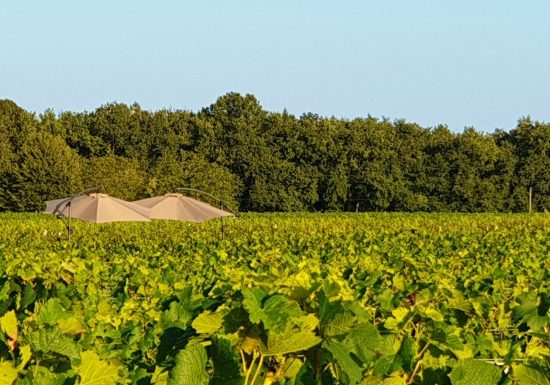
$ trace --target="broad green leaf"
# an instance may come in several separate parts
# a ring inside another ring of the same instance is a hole
[[[314,331],[306,330],[299,330],[291,329],[281,333],[276,333],[271,331],[268,333],[267,346],[261,344],[260,347],[261,353],[265,356],[270,356],[287,354],[306,350],[320,343],[321,339],[312,332]]]
[[[170,377],[168,381],[168,385],[208,385],[209,377],[206,372],[207,355],[204,347],[197,343],[191,343],[176,355],[176,363],[170,373]]]
[[[283,369],[284,377],[286,378],[295,379],[298,375],[300,371],[304,364],[299,358],[295,357],[291,357],[285,361]]]
[[[294,317],[299,317],[304,315],[298,303],[293,300],[288,299],[282,295],[275,295],[265,300],[262,317],[261,317],[266,329],[275,331],[276,332],[280,332],[284,331],[289,321]]]
[[[289,277],[285,277],[277,282],[275,284],[282,286],[283,290],[281,292],[287,295],[291,298],[295,300],[303,300],[309,296],[311,292],[315,287],[314,283],[312,281],[310,272],[302,270],[295,274],[294,274]]]
[[[292,319],[293,324],[299,327],[300,330],[305,330],[314,331],[319,325],[319,320],[316,316],[315,314],[309,313],[309,314],[302,316],[296,317]]]
[[[14,309],[4,314],[0,319],[0,326],[3,332],[11,339],[15,341],[18,339],[18,331],[17,320]]]
[[[536,364],[537,363],[526,363],[528,364],[517,365],[513,365],[513,378],[517,381],[518,385],[550,385],[550,368],[546,367],[546,368]]]
[[[200,314],[195,319],[192,323],[192,327],[200,334],[213,334],[221,328],[223,324],[223,315],[217,312],[213,313],[207,310]]]
[[[441,329],[437,328],[439,329],[432,330],[429,336],[431,342],[439,348],[443,350],[449,349],[454,352],[463,350],[464,346],[462,342],[459,337],[447,331],[447,329]]]
[[[334,317],[324,324],[323,332],[325,336],[329,337],[333,337],[345,334],[352,328],[355,322],[355,319],[351,313],[347,312],[342,312],[334,315]]]
[[[327,333],[326,329],[330,322],[335,318],[337,314],[343,313],[343,309],[340,301],[336,301],[330,302],[324,291],[319,291],[318,296],[318,300],[319,306],[318,311],[320,323],[320,327],[321,335],[325,335]]]
[[[162,367],[156,366],[154,372],[151,377],[151,384],[158,385],[167,385],[169,376],[169,372],[164,368]]]
[[[242,292],[244,298],[243,301],[243,305],[249,314],[250,321],[257,324],[261,322],[263,312],[262,300],[268,295],[262,289],[258,288],[253,288],[251,289],[244,289]]]
[[[444,319],[443,315],[437,310],[432,308],[424,308],[426,309],[421,309],[420,313],[425,317],[429,318],[435,321],[443,321]]]
[[[34,302],[35,301],[37,296],[36,292],[32,286],[32,285],[28,284],[27,286],[26,284],[23,290],[23,294],[21,300],[20,308],[23,309]]]
[[[328,339],[323,345],[332,355],[342,370],[347,380],[345,382],[346,384],[353,385],[357,384],[361,380],[363,373],[363,368],[351,357],[349,349],[343,344],[333,339]]]
[[[80,385],[115,385],[120,378],[118,372],[118,368],[108,362],[101,360],[99,356],[93,351],[86,351],[81,353],[81,363],[75,370],[80,379],[78,383]]]
[[[472,305],[467,299],[461,291],[452,288],[447,290],[449,290],[451,294],[447,297],[448,307],[452,309],[457,309],[462,311],[469,315],[472,309]]]
[[[63,385],[67,379],[67,375],[64,373],[54,373],[44,367],[40,366],[32,367],[32,371],[28,371],[32,376],[32,385]]]
[[[71,359],[71,360],[80,358],[79,348],[72,339],[62,335],[60,331],[56,329],[51,330],[47,329],[42,329],[37,332],[31,333],[28,337],[30,343],[33,350],[44,353],[48,353],[52,352],[58,354],[63,355]]]
[[[381,336],[376,327],[371,324],[364,323],[354,326],[345,338],[344,343],[347,347],[349,351],[356,355],[362,362],[366,363],[371,361],[376,357],[380,355],[394,353],[392,348],[393,336]]]
[[[396,353],[397,354],[391,354],[382,356],[374,362],[373,373],[381,375],[387,375],[399,369],[402,365],[402,360],[400,355]]]
[[[497,366],[481,361],[473,359],[463,361],[459,361],[454,367],[449,376],[453,385],[497,385],[502,376],[502,371]]]
[[[40,310],[39,317],[40,321],[45,324],[50,325],[55,325],[66,316],[65,313],[66,313],[62,305],[60,300],[57,298],[52,298],[45,303]]]
[[[524,293],[517,298],[519,305],[513,310],[514,318],[521,322],[525,322],[533,331],[542,331],[546,326],[550,324],[550,296],[546,295],[546,293],[542,293],[538,296],[536,292],[527,292],[529,293]]]
[[[368,376],[363,379],[359,385],[406,385],[407,381],[406,379],[397,375],[392,375],[388,377],[378,376]]]
[[[248,311],[250,320],[254,323],[258,323],[263,322],[264,327],[268,330],[272,330],[276,332],[283,332],[292,318],[305,315],[296,301],[289,299],[282,295],[276,294],[266,299],[266,295],[264,291],[258,288],[243,290],[244,297],[243,304]]]
[[[214,338],[210,351],[211,351],[211,357],[213,368],[213,372],[210,380],[209,385],[220,385],[237,384],[241,379],[241,367],[240,358],[237,352],[232,347],[230,341],[223,338]]]
[[[13,383],[17,378],[19,374],[18,368],[14,368],[10,361],[7,362],[0,362],[0,385],[12,385]]]
[[[167,329],[171,327],[177,327],[184,330],[187,328],[188,324],[192,317],[191,314],[185,305],[176,301],[170,302],[170,307],[161,314],[161,325],[163,329]]]
[[[401,307],[392,310],[392,317],[387,318],[384,325],[387,329],[392,330],[399,330],[403,325],[410,313],[409,309]]]
[[[74,316],[62,319],[58,322],[57,327],[62,333],[67,334],[71,334],[71,335],[83,333],[85,331],[80,319]]]
[[[414,363],[415,353],[414,345],[414,341],[410,336],[406,336],[401,345],[400,349],[398,353],[400,357],[403,369],[407,372],[412,372]]]
[[[541,339],[533,336],[527,345],[525,352],[526,356],[534,359],[538,359],[543,360],[547,358],[545,357],[550,357],[550,346]]]

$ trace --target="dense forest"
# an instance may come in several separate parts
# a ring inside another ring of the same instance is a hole
[[[310,113],[297,117],[285,112],[266,112],[254,96],[228,93],[208,107],[196,112],[177,110],[145,111],[137,104],[109,103],[91,112],[64,112],[57,114],[50,109],[38,115],[26,111],[9,100],[0,100],[0,211],[42,211],[44,200],[68,196],[88,187],[99,187],[103,192],[128,200],[162,194],[180,187],[197,188],[218,196],[244,211],[458,211],[464,212],[497,211],[523,212],[527,210],[529,187],[533,192],[533,210],[538,211],[550,210],[550,125],[522,117],[513,130],[483,133],[470,128],[456,134],[444,126],[426,128],[402,120],[390,121],[369,116],[350,120],[325,117]]]

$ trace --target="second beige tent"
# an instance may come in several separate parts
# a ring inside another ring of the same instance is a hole
[[[164,195],[135,201],[134,203],[150,209],[150,218],[155,219],[165,219],[195,222],[200,222],[215,218],[222,217],[234,216],[234,214],[214,207],[206,203],[183,195],[178,193],[169,193]]]

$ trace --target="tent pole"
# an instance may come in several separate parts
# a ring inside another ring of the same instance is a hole
[[[224,218],[222,215],[221,220],[221,226],[222,236],[222,240],[224,240],[225,226]],[[223,203],[222,202],[221,207],[223,211],[224,207]]]
[[[71,202],[68,203],[69,207],[68,224],[68,240],[70,243],[71,239],[71,222],[72,210],[72,206]]]

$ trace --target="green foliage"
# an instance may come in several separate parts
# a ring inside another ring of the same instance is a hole
[[[539,365],[534,362],[529,362],[525,364],[519,365],[514,365],[514,379],[517,381],[518,385],[550,385],[550,365],[547,360],[546,366]]]
[[[98,187],[100,191],[115,197],[126,200],[133,200],[137,199],[143,195],[145,188],[146,175],[136,160],[129,159],[114,155],[108,155],[101,157],[95,157],[85,161],[84,166],[83,179],[85,186],[92,187]]]
[[[4,362],[0,361],[0,384],[6,385],[10,385],[14,383],[14,382],[17,378],[19,374],[19,371],[15,368],[14,368],[10,362]]]
[[[6,205],[10,205],[14,210],[34,210],[39,211],[43,210],[45,200],[68,196],[82,190],[80,161],[77,154],[67,145],[63,139],[46,132],[36,132],[29,135],[24,142],[19,153],[21,159],[17,169],[13,168],[7,178],[13,182],[8,190],[1,194],[7,200]]]
[[[147,189],[148,195],[154,196],[176,191],[177,188],[184,187],[197,189],[211,194],[226,202],[234,208],[238,208],[238,197],[242,186],[239,179],[227,169],[222,166],[212,163],[207,162],[201,155],[191,152],[182,151],[176,155],[167,153],[156,160],[150,172],[151,176],[148,182]],[[208,198],[201,197],[201,199],[208,200]],[[218,202],[212,202],[217,206]]]
[[[473,359],[469,359],[469,360],[458,362],[449,375],[453,385],[498,385],[502,375],[502,371],[493,365],[481,361],[477,361]]]
[[[119,380],[118,371],[116,367],[111,364],[100,359],[100,358],[94,351],[86,351],[81,353],[81,364],[77,366],[75,371],[79,378],[78,385],[116,385]]]
[[[219,240],[219,223],[117,223],[100,226],[76,221],[72,244],[57,239],[63,225],[51,217],[34,214],[3,214],[0,218],[0,324],[0,365],[17,384],[112,383],[270,385],[429,384],[493,383],[546,384],[550,356],[547,252],[550,245],[550,222],[546,215],[334,214],[245,215],[227,225],[225,239]]]
[[[208,385],[209,381],[209,378],[206,372],[207,355],[204,347],[196,343],[191,343],[176,356],[176,363],[170,374],[168,385]]]
[[[8,100],[0,100],[0,211],[25,211],[41,209],[41,201],[79,191],[81,170],[85,188],[100,184],[106,192],[127,199],[163,194],[177,187],[197,188],[217,196],[243,211],[452,211],[467,212],[526,211],[529,188],[533,189],[533,210],[541,212],[550,210],[550,125],[523,117],[512,131],[487,134],[469,128],[460,133],[453,133],[446,127],[427,128],[402,120],[392,121],[370,117],[349,120],[324,117],[311,113],[296,117],[286,112],[274,113],[265,111],[254,96],[228,93],[197,113],[175,110],[145,111],[137,104],[109,103],[89,112],[64,112],[57,115],[50,109],[35,117]],[[76,166],[74,159],[77,153],[83,167]],[[67,153],[66,145],[75,151]]]

